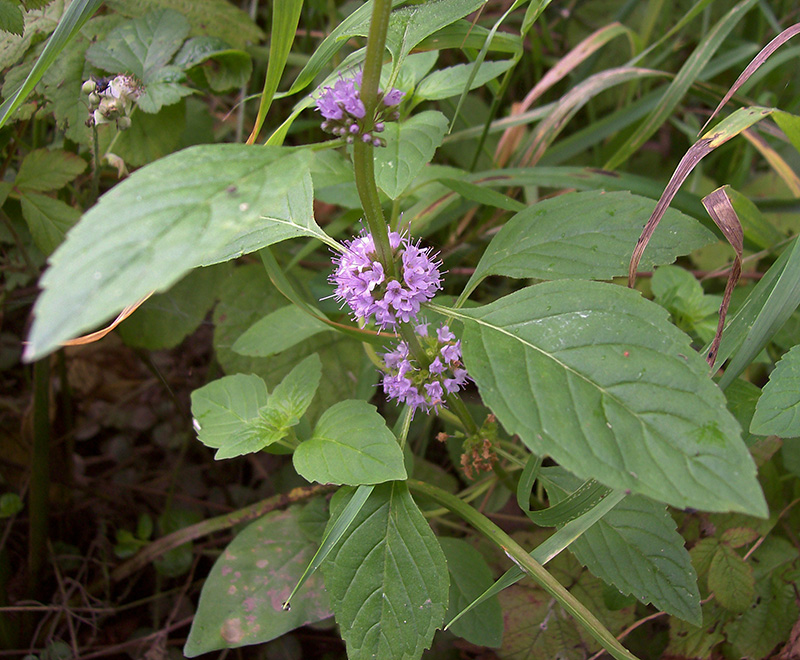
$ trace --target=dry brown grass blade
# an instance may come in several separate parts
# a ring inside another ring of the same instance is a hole
[[[679,163],[642,232],[632,253],[629,268],[628,286],[632,288],[635,284],[637,268],[649,241],[672,200],[682,184],[697,164],[709,153],[754,124],[772,114],[774,108],[753,107],[739,109],[690,147]]]
[[[512,104],[511,117],[525,113],[539,97],[548,89],[567,75],[586,59],[613,38],[622,34],[626,34],[628,30],[617,21],[594,32],[558,61],[539,81],[529,92],[521,102]],[[500,168],[505,165],[518,146],[525,131],[524,126],[514,126],[505,130],[498,144],[495,154],[495,161]]]
[[[92,333],[64,342],[61,346],[73,346],[84,345],[95,342],[103,338],[116,328],[119,324],[127,318],[148,299],[153,295],[154,291],[151,291],[147,296],[132,304],[124,308],[113,322],[107,327]]]
[[[702,199],[703,204],[709,214],[733,248],[736,254],[734,262],[730,270],[722,302],[720,306],[718,326],[706,359],[710,367],[713,367],[717,354],[732,293],[740,277],[742,264],[743,238],[743,231],[741,223],[733,207],[731,200],[726,191],[726,186],[723,186]]]
[[[783,31],[772,40],[757,54],[740,75],[701,129],[700,131],[701,135],[708,125],[735,93],[772,54],[781,46],[790,39],[800,33],[800,22]]]

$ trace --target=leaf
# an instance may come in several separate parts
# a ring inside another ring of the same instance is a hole
[[[193,543],[189,541],[171,549],[153,561],[154,567],[159,574],[168,577],[178,577],[187,573],[192,566],[193,558]],[[202,519],[201,513],[186,509],[167,509],[158,519],[159,529],[162,537],[175,532],[185,527],[199,523]]]
[[[293,600],[289,611],[282,610],[281,606],[314,553],[315,545],[304,536],[298,523],[299,507],[292,507],[285,511],[271,513],[252,523],[238,534],[216,561],[204,585],[195,617],[183,652],[188,658],[212,651],[261,643],[274,639],[293,629],[328,618],[331,614],[327,595],[319,575],[311,577]]]
[[[501,275],[518,278],[534,278],[546,280],[568,278],[609,279],[627,274],[631,252],[639,235],[643,222],[654,205],[652,200],[625,192],[588,191],[563,195],[540,202],[520,212],[505,224],[486,249],[460,299],[464,300],[484,278],[490,275]],[[663,220],[668,224],[655,234],[649,245],[642,268],[650,269],[655,265],[671,263],[679,256],[713,242],[714,236],[697,222],[672,209]]]
[[[22,85],[0,105],[0,128],[6,123],[13,112],[22,104],[50,66],[51,66],[65,46],[75,37],[80,29],[98,8],[102,5],[102,0],[74,0],[64,12],[47,44]],[[40,30],[27,29],[23,42],[27,37],[27,33],[32,34]],[[42,26],[45,30],[48,22],[45,17],[42,21]],[[47,9],[42,12],[43,18],[47,13]]]
[[[351,660],[417,660],[430,644],[436,629],[440,627],[447,607],[448,591],[448,573],[444,555],[435,536],[402,482],[393,482],[377,486],[342,540],[323,565],[326,587]]]
[[[422,80],[415,90],[414,95],[417,99],[432,100],[442,100],[461,93],[469,77],[475,68],[475,63],[460,64],[435,71]],[[503,60],[482,63],[474,77],[469,89],[475,89],[482,86],[503,73],[514,65],[514,60]]]
[[[86,52],[86,59],[95,66],[108,72],[132,74],[145,84],[145,92],[137,103],[142,110],[149,113],[158,112],[162,106],[174,103],[191,91],[177,84],[176,76],[183,77],[179,69],[167,66],[190,32],[189,22],[178,12],[168,9],[159,9],[150,12],[141,18],[131,20],[112,30],[104,40],[91,46]]]
[[[443,185],[457,193],[466,199],[488,206],[492,206],[510,211],[519,212],[527,208],[524,204],[508,196],[493,190],[464,181],[456,179],[440,179],[439,182]]]
[[[375,173],[377,185],[392,199],[397,199],[417,176],[422,168],[432,159],[447,130],[447,118],[437,111],[426,111],[415,115],[401,124],[388,123],[382,137],[388,142],[386,147],[375,151]]]
[[[708,588],[715,593],[715,601],[721,606],[730,611],[737,612],[743,612],[749,608],[755,596],[755,583],[751,568],[729,545],[721,544],[714,555],[709,569],[708,580]]]
[[[0,30],[6,32],[22,37],[24,30],[24,18],[20,7],[10,0],[0,0]]]
[[[492,585],[493,580],[492,573],[482,555],[477,550],[464,540],[450,537],[439,537],[439,542],[447,560],[447,564],[450,575],[450,585],[449,608],[445,619],[449,620]],[[451,632],[475,645],[496,648],[501,645],[503,633],[503,613],[496,597],[482,603],[457,622],[448,628]]]
[[[770,376],[769,382],[764,386],[762,395],[758,401],[755,414],[750,427],[751,432],[758,435],[776,435],[786,438],[800,437],[800,346],[796,346],[783,356]]]
[[[156,114],[136,113],[132,118],[132,126],[127,130],[119,133],[113,125],[100,126],[101,136],[103,130],[114,133],[114,153],[124,160],[128,166],[137,167],[151,163],[172,153],[181,144],[181,137],[186,125],[186,105],[184,101],[163,107]]]
[[[336,404],[325,412],[318,421],[311,439],[305,441],[294,451],[293,462],[296,471],[308,481],[349,485],[366,485],[407,478],[402,452],[396,438],[374,406],[360,400],[346,400]]]
[[[51,254],[62,242],[66,233],[80,219],[80,211],[57,199],[36,193],[27,193],[23,192],[20,197],[22,212],[27,223],[36,246],[46,255]]]
[[[107,0],[107,4],[116,11],[128,16],[142,16],[150,11],[166,8],[176,11],[188,20],[191,26],[191,36],[215,36],[223,39],[236,48],[243,49],[250,43],[255,44],[260,43],[265,37],[264,33],[245,12],[225,0]]]
[[[268,393],[264,381],[256,375],[235,374],[218,379],[193,392],[191,397],[194,426],[200,441],[207,446],[218,449],[236,442],[243,438],[251,438],[255,433],[252,422],[258,415],[259,409],[267,403]]]
[[[629,490],[681,508],[690,507],[713,511],[738,511],[760,516],[766,515],[766,504],[755,476],[755,467],[741,439],[739,425],[725,407],[724,396],[708,377],[704,361],[690,349],[688,337],[666,321],[666,312],[634,291],[605,283],[563,280],[531,286],[482,307],[455,311],[433,305],[433,309],[465,321],[462,339],[464,362],[484,401],[510,434],[517,434],[535,455],[549,455],[580,479],[592,477],[614,489]]]
[[[173,348],[199,327],[216,300],[219,279],[227,270],[226,266],[220,265],[193,270],[167,292],[150,297],[129,318],[122,322],[117,331],[127,345],[150,350],[157,350]]]
[[[266,394],[266,385],[259,376],[238,374],[221,378],[192,393],[192,413],[199,440],[207,446],[218,449],[215,455],[215,461],[256,452],[283,439],[292,427],[297,425],[308,408],[319,384],[322,363],[317,355],[313,354],[298,364],[281,382],[270,396]]]
[[[245,51],[232,49],[227,42],[216,37],[196,37],[186,41],[179,52],[175,56],[173,64],[182,69],[189,69],[188,76],[198,83],[207,87],[216,92],[223,92],[246,84],[252,71],[252,59]]]
[[[14,183],[16,187],[31,191],[48,191],[60,189],[80,174],[86,169],[86,161],[74,154],[60,150],[37,149],[29,153],[23,160]]]
[[[233,351],[242,355],[258,357],[266,357],[277,354],[319,333],[330,330],[328,326],[299,308],[295,305],[287,305],[267,315],[253,325],[236,340],[232,347]]]
[[[411,51],[415,47],[427,37],[485,5],[486,0],[429,0],[425,3],[401,8],[393,12],[391,16],[386,39],[386,47],[391,53],[395,61],[402,61]]]
[[[656,608],[697,625],[701,624],[700,597],[697,585],[697,578],[682,536],[676,530],[676,524],[664,507],[644,497],[631,495],[623,500],[568,547],[575,557],[596,576],[613,585],[625,595],[631,594],[645,604],[652,603]],[[562,470],[550,468],[547,473],[550,484],[547,490],[552,502],[560,502],[580,481]]]
[[[26,351],[26,359],[36,359],[154,291],[164,291],[194,267],[221,262],[282,240],[299,236],[324,238],[325,234],[314,222],[311,204],[312,196],[307,153],[275,148],[257,149],[243,145],[223,144],[191,147],[142,168],[108,192],[83,217],[51,259],[51,265],[40,281],[44,290],[35,307],[35,319]]]

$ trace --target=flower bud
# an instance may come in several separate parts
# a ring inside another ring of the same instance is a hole
[[[95,92],[97,85],[94,80],[88,80],[83,83],[81,90],[84,95],[89,95]]]

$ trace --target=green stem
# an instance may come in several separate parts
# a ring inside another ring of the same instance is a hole
[[[40,584],[41,572],[45,564],[47,537],[50,479],[50,462],[49,458],[50,446],[49,393],[50,365],[48,356],[34,363],[33,451],[32,455],[29,500],[29,540],[28,567],[29,587],[31,595],[35,594]]]
[[[353,160],[356,186],[364,211],[364,215],[375,245],[377,255],[388,277],[397,278],[397,270],[393,260],[386,223],[375,180],[374,169],[374,146],[359,140],[353,144]],[[378,89],[388,27],[392,6],[391,0],[374,0],[373,9],[365,57],[360,94],[365,110],[363,125],[364,132],[370,132],[373,128]]]
[[[447,396],[447,404],[449,409],[458,416],[464,425],[468,436],[477,436],[480,429],[461,398],[458,394],[454,393]]]
[[[499,546],[514,563],[554,598],[617,660],[637,660],[635,656],[625,649],[597,618],[545,569],[540,563],[535,560],[518,544],[493,522],[457,497],[441,489],[426,483],[411,479],[407,483],[411,490],[429,497],[463,519],[485,536]]]

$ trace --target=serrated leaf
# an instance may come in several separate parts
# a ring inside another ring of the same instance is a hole
[[[279,241],[298,236],[315,237],[330,241],[313,220],[311,182],[308,170],[309,154],[278,148],[255,148],[244,145],[222,144],[191,147],[142,168],[109,191],[83,217],[50,261],[51,265],[39,282],[44,290],[35,307],[35,318],[25,357],[33,360],[57,348],[59,344],[89,329],[154,291],[164,291],[192,268],[224,261]]]
[[[613,585],[625,595],[631,594],[645,604],[651,603],[661,610],[697,625],[701,624],[700,597],[697,585],[697,578],[682,536],[676,530],[676,524],[664,506],[643,497],[631,495],[625,498],[600,520],[587,530],[568,547],[575,557],[596,576]],[[580,485],[580,481],[564,471],[557,473],[550,469],[547,477],[556,482],[547,491],[553,503],[561,501],[571,490]]]
[[[413,180],[418,176],[421,169],[432,159],[447,130],[447,118],[437,111],[426,111],[413,116],[401,124],[387,123],[385,132],[381,135],[386,141],[386,147],[375,151],[375,172],[377,185],[392,199],[398,198]]]
[[[751,567],[729,545],[721,544],[714,555],[709,568],[708,581],[708,588],[715,593],[715,601],[725,609],[735,612],[744,612],[751,604],[755,596],[755,583]]]
[[[450,579],[449,609],[445,618],[450,620],[491,586],[493,579],[492,573],[482,555],[477,550],[464,540],[450,537],[439,537],[439,541],[446,558]],[[503,614],[496,596],[480,604],[447,629],[453,633],[475,645],[496,648],[501,645],[503,633]]]
[[[37,149],[31,152],[24,158],[14,183],[16,187],[30,191],[43,191],[58,190],[74,179],[86,169],[86,161],[74,154],[60,150]]]
[[[567,278],[608,279],[627,274],[630,257],[643,225],[654,205],[653,200],[626,192],[604,192],[595,190],[564,195],[538,203],[519,213],[506,223],[488,246],[466,288],[468,293],[485,277],[491,275],[548,280]],[[712,242],[714,235],[693,219],[673,210],[669,210],[649,245],[642,262],[642,268],[652,269],[653,265],[671,263],[679,256]]]
[[[23,192],[20,197],[22,212],[37,247],[46,255],[51,254],[62,242],[67,231],[78,222],[81,212],[58,199],[32,192],[28,193]]]
[[[180,144],[186,121],[186,106],[184,101],[163,107],[157,114],[137,113],[132,117],[132,125],[127,131],[119,132],[112,124],[100,126],[98,130],[113,132],[114,147],[112,152],[122,158],[129,167],[137,167],[151,163],[172,153]]]
[[[246,83],[252,71],[252,61],[249,55],[244,51],[232,49],[227,42],[215,37],[196,37],[186,41],[181,49],[175,56],[173,64],[181,69],[189,69],[188,74],[195,81],[210,87],[213,91],[222,92]]]
[[[550,455],[563,467],[582,479],[591,477],[612,488],[645,495],[680,508],[691,507],[715,511],[734,510],[765,517],[767,510],[752,460],[741,439],[739,425],[726,408],[724,397],[708,376],[706,362],[690,349],[688,337],[668,322],[665,311],[630,289],[598,282],[564,280],[531,286],[482,307],[458,311],[435,306],[433,310],[451,314],[465,323],[462,339],[464,362],[483,399],[510,434],[517,434],[535,455]]]
[[[783,356],[770,376],[769,381],[765,386],[756,406],[756,410],[750,428],[751,432],[758,435],[776,435],[786,438],[800,437],[800,346],[795,346]]]
[[[108,72],[132,74],[144,84],[145,91],[136,103],[145,113],[156,113],[163,106],[177,102],[182,97],[192,92],[179,84],[182,73],[179,68],[167,66],[190,32],[189,22],[179,13],[169,9],[152,10],[141,18],[131,20],[112,30],[104,40],[91,46],[86,52],[86,59],[95,66]]]
[[[396,438],[374,406],[360,400],[346,400],[336,404],[325,412],[317,423],[312,438],[302,443],[294,452],[293,463],[296,471],[308,481],[344,485],[366,485],[407,478],[402,452]]]
[[[253,325],[240,336],[232,346],[233,351],[245,356],[266,357],[279,353],[319,333],[330,330],[329,326],[318,320],[294,305],[288,305],[269,314]]]
[[[430,644],[436,629],[441,626],[447,606],[448,592],[448,576],[445,558],[435,536],[402,481],[377,486],[340,542],[323,565],[326,587],[351,660],[417,660]]]
[[[440,100],[460,94],[476,66],[475,62],[460,64],[433,72],[420,82],[414,92],[415,97],[426,100]],[[514,60],[500,60],[502,61],[482,62],[471,83],[470,89],[475,89],[482,86],[503,73],[514,65]]]
[[[127,16],[142,16],[152,10],[166,8],[174,10],[189,21],[192,29],[191,36],[207,35],[219,37],[238,48],[243,48],[250,43],[260,43],[265,37],[264,33],[249,16],[247,12],[240,9],[226,0],[107,0],[107,4],[115,10]]]
[[[24,30],[24,17],[20,7],[10,0],[0,0],[0,30],[6,32],[22,37]]]
[[[283,437],[291,427],[296,426],[308,409],[319,385],[322,367],[321,360],[315,352],[299,362],[275,388],[269,398],[268,403],[259,410],[259,425],[266,428],[270,435]]]
[[[293,507],[285,511],[272,513],[250,524],[238,534],[216,561],[205,583],[184,651],[188,658],[216,650],[260,643],[274,639],[293,629],[328,618],[331,613],[320,575],[312,576],[293,599],[289,611],[282,610],[281,606],[314,553],[315,545],[304,536],[298,523],[299,507]]]

